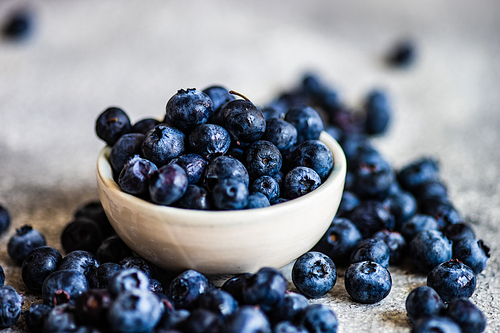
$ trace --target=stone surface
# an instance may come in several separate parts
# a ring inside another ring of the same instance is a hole
[[[356,105],[370,88],[383,87],[389,92],[396,113],[389,134],[374,143],[397,168],[424,154],[431,154],[439,159],[453,202],[477,233],[492,249],[492,256],[485,271],[478,276],[478,286],[471,300],[487,315],[487,332],[500,332],[499,286],[500,203],[500,150],[494,146],[499,140],[500,34],[500,3],[493,0],[474,2],[459,0],[405,2],[397,1],[273,1],[253,0],[242,3],[226,0],[207,2],[90,0],[65,2],[48,0],[41,2],[24,2],[35,10],[36,25],[33,37],[19,44],[0,39],[0,202],[11,211],[13,225],[0,240],[0,262],[6,273],[6,283],[25,295],[24,309],[39,298],[26,292],[20,277],[20,268],[13,265],[6,252],[7,241],[20,225],[31,224],[46,235],[48,244],[60,249],[59,233],[77,207],[97,197],[95,179],[95,159],[103,144],[94,134],[94,120],[100,112],[110,105],[122,106],[134,121],[149,116],[162,117],[167,100],[180,88],[202,88],[216,83],[241,92],[258,104],[267,102],[283,89],[292,87],[304,71],[313,70],[338,89],[350,105]],[[409,332],[411,327],[405,313],[404,302],[411,289],[425,284],[425,276],[417,272],[410,263],[391,269],[394,289],[380,304],[364,305],[352,302],[344,290],[342,269],[336,286],[326,297],[316,300],[332,307],[339,319],[339,332]],[[418,62],[408,70],[392,70],[383,65],[383,56],[396,39],[413,36],[418,44]],[[0,23],[20,2],[11,0],[0,3]],[[25,325],[21,319],[9,332],[25,332]]]

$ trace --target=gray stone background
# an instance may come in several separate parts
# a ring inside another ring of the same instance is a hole
[[[162,115],[167,100],[180,88],[202,88],[216,83],[241,92],[258,104],[268,103],[279,91],[294,86],[304,71],[313,70],[339,91],[349,104],[355,106],[369,89],[380,86],[389,92],[394,109],[394,118],[389,133],[374,143],[397,168],[424,154],[437,156],[454,203],[478,234],[493,250],[486,270],[478,276],[478,286],[471,300],[488,316],[487,332],[500,332],[499,288],[500,150],[495,146],[499,142],[500,68],[500,5],[499,1],[423,0],[414,2],[393,0],[347,1],[316,0],[306,1],[133,1],[107,0],[22,2],[5,0],[0,3],[0,22],[16,5],[29,4],[35,9],[36,25],[32,38],[22,43],[0,40],[0,201],[12,213],[13,225],[0,240],[0,262],[6,273],[6,284],[25,294],[19,267],[14,267],[6,252],[6,245],[16,228],[29,223],[46,235],[48,244],[61,250],[59,233],[78,206],[96,198],[95,166],[97,154],[104,145],[94,134],[94,120],[101,111],[112,104],[126,109],[133,121],[145,117]],[[412,289],[425,283],[425,276],[415,271],[411,265],[391,269],[394,284],[390,295],[377,305],[363,305],[352,302],[344,290],[341,270],[337,284],[327,296],[315,301],[330,305],[340,321],[339,332],[409,332],[411,328],[404,309],[405,298]],[[383,62],[383,56],[395,41],[408,35],[417,41],[419,57],[415,66],[407,71],[388,69]],[[9,332],[25,332],[25,324],[20,320]],[[38,298],[27,293],[25,308]]]

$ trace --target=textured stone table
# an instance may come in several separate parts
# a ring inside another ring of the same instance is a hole
[[[32,38],[22,43],[0,42],[0,202],[10,209],[14,224],[0,240],[0,262],[6,273],[6,283],[25,293],[19,267],[14,267],[6,252],[6,243],[17,227],[30,223],[45,234],[49,245],[60,249],[59,233],[77,207],[97,197],[94,171],[97,154],[104,144],[94,135],[94,121],[99,112],[112,104],[125,109],[134,121],[144,117],[162,115],[166,102],[178,89],[190,87],[202,88],[217,83],[245,94],[258,104],[265,104],[280,91],[292,87],[304,71],[313,70],[338,90],[350,105],[356,105],[370,88],[381,87],[389,92],[394,108],[394,118],[389,133],[374,143],[396,168],[426,153],[438,158],[453,201],[468,222],[473,225],[478,236],[491,246],[492,256],[485,271],[478,276],[478,288],[471,299],[488,316],[487,332],[500,332],[499,288],[500,150],[495,146],[499,141],[500,109],[500,4],[495,0],[476,2],[458,0],[405,2],[397,1],[273,1],[253,0],[241,5],[234,1],[96,1],[47,1],[32,3],[36,14],[36,30]],[[315,301],[330,305],[339,318],[341,332],[410,332],[410,325],[405,313],[404,301],[410,290],[425,283],[425,277],[408,264],[391,270],[394,286],[389,296],[379,304],[363,305],[352,302],[344,290],[342,270],[337,284],[327,296]],[[394,41],[405,36],[412,36],[418,43],[419,60],[411,70],[403,71],[388,69],[381,59]],[[20,1],[5,1],[0,4],[0,20]],[[7,332],[25,332],[25,324],[21,320]],[[27,293],[25,307],[38,298]]]

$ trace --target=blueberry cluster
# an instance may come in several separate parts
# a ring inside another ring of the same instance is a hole
[[[111,147],[109,159],[115,179],[123,191],[157,204],[190,209],[211,210],[232,210],[265,207],[299,197],[312,191],[322,184],[331,172],[334,163],[331,151],[318,139],[324,128],[323,120],[316,110],[305,103],[290,105],[286,111],[270,106],[260,109],[244,96],[219,86],[210,86],[202,91],[194,89],[181,89],[168,100],[164,118],[161,122],[152,118],[145,118],[132,125],[127,114],[121,108],[111,107],[103,111],[96,120],[96,134]]]

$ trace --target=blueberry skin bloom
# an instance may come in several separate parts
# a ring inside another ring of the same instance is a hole
[[[103,240],[97,251],[96,255],[98,260],[102,263],[112,262],[116,263],[120,262],[123,258],[127,257],[132,256],[132,250],[125,244],[121,238],[116,235],[115,236],[111,236]]]
[[[112,303],[109,309],[108,316],[108,321],[110,326],[114,331],[127,333],[130,332],[151,332],[160,320],[162,313],[162,305],[158,298],[152,292],[135,289],[121,293]]]
[[[160,124],[160,121],[154,118],[144,118],[134,123],[132,126],[131,132],[134,133],[145,134],[159,124]]]
[[[49,246],[44,246],[32,250],[25,259],[22,266],[22,278],[25,285],[32,291],[41,292],[43,283],[48,276],[56,270],[62,259],[62,256],[58,250]]]
[[[477,306],[468,299],[464,298],[460,298],[450,302],[447,307],[445,311],[445,315],[450,318],[457,323],[460,327],[463,333],[480,333],[484,331],[487,323],[486,318],[482,311],[477,308]]]
[[[438,230],[439,226],[436,220],[431,216],[423,214],[416,214],[408,220],[404,221],[401,226],[400,229],[401,234],[405,237],[408,243],[412,241],[415,236],[421,231],[426,230]]]
[[[269,311],[278,306],[284,298],[287,287],[287,279],[277,269],[269,267],[263,267],[256,272],[255,274],[244,280],[242,289],[243,303],[247,305],[258,305],[265,312]]]
[[[260,140],[253,143],[244,151],[243,158],[243,162],[251,178],[258,178],[265,175],[270,175],[280,170],[282,165],[282,156],[279,150],[275,145],[268,141]]]
[[[158,169],[156,165],[150,161],[142,158],[138,154],[127,161],[120,173],[118,179],[118,183],[121,189],[125,192],[133,195],[138,196],[142,195],[148,192],[149,186],[149,175]]]
[[[210,86],[204,89],[203,88],[203,92],[207,94],[211,98],[213,105],[213,111],[212,115],[209,119],[209,122],[215,124],[221,124],[220,111],[224,105],[231,101],[235,99],[234,95],[231,94],[225,87],[214,85],[215,86]]]
[[[215,158],[215,157],[224,155],[229,149],[231,142],[230,136],[227,130],[221,126],[214,124],[202,124],[193,129],[188,137],[191,150],[209,160]]]
[[[323,181],[326,179],[332,169],[334,164],[333,159],[333,155],[327,146],[319,140],[307,140],[298,145],[294,150],[292,154],[292,166],[303,166],[311,168],[316,171]]]
[[[370,261],[365,261],[351,264],[347,269],[345,275],[345,289],[354,301],[362,303],[371,304],[379,302],[389,294],[392,286],[392,280],[389,271],[381,265]]]
[[[75,314],[75,309],[72,304],[64,303],[66,304],[57,305],[52,308],[48,313],[43,323],[43,332],[75,332],[78,325],[76,321]]]
[[[367,261],[372,261],[377,263],[386,268],[389,266],[390,252],[389,248],[383,240],[379,239],[372,238],[368,238],[360,242],[357,247],[352,253],[350,261],[352,263]]]
[[[269,312],[267,314],[271,323],[271,324],[275,325],[280,322],[287,321],[295,323],[299,322],[302,315],[305,309],[309,306],[309,302],[307,298],[303,295],[297,292],[287,291],[280,305]]]
[[[414,237],[409,246],[409,254],[413,262],[417,268],[426,273],[430,272],[435,266],[451,259],[452,257],[452,242],[444,236],[441,232],[434,230],[423,230]]]
[[[266,129],[262,137],[263,140],[266,140],[272,143],[282,152],[286,152],[292,149],[297,141],[297,129],[293,125],[282,119],[278,118],[271,118],[266,121]]]
[[[210,162],[206,169],[205,176],[205,185],[210,191],[219,181],[230,178],[238,180],[242,182],[248,187],[249,181],[249,175],[247,170],[244,165],[240,161],[235,158],[228,156],[220,156],[210,161]]]
[[[417,210],[417,202],[415,198],[411,193],[404,191],[398,191],[397,193],[391,194],[384,200],[384,204],[388,206],[391,213],[394,216],[397,229],[407,220],[416,214]]]
[[[247,305],[243,305],[231,316],[228,319],[221,331],[221,333],[272,333],[271,327],[267,318],[263,311],[257,307]]]
[[[145,134],[145,137],[141,146],[142,156],[152,162],[159,167],[160,167],[166,164],[172,159],[182,154],[185,150],[185,134],[178,129],[167,125],[160,124]]]
[[[268,201],[272,203],[280,196],[280,186],[277,180],[271,176],[265,175],[254,180],[249,187],[250,192],[259,192],[263,194],[267,197]]]
[[[111,150],[109,157],[109,161],[112,167],[113,171],[115,175],[119,175],[125,163],[135,155],[140,154],[141,150],[141,146],[144,139],[144,134],[133,133],[129,133],[120,137]]]
[[[161,205],[170,205],[181,198],[184,194],[188,186],[188,178],[186,173],[183,168],[176,164],[169,164],[160,168],[156,171],[150,174],[149,179],[149,191],[152,201]]]
[[[233,210],[242,209],[246,207],[248,203],[249,197],[249,192],[247,186],[243,183],[237,180],[233,179],[225,179],[220,182],[213,188],[212,193],[212,200],[216,208],[222,210]]]
[[[7,252],[9,256],[16,266],[21,266],[25,258],[31,250],[38,247],[45,246],[46,242],[45,238],[42,233],[35,229],[33,229],[31,225],[25,225],[20,228],[16,230],[16,234],[11,237],[7,245]]]
[[[306,194],[314,190],[321,185],[321,179],[319,175],[313,169],[306,167],[298,166],[289,171],[285,177],[284,187],[288,198],[292,199]]]
[[[333,288],[337,279],[337,273],[335,264],[328,256],[320,252],[311,251],[304,254],[297,259],[292,270],[292,279],[295,286],[302,294],[310,298],[318,298],[323,296]]]
[[[91,289],[108,289],[110,282],[115,274],[124,269],[121,265],[111,262],[106,262],[101,265],[93,271],[90,275],[88,279]]]
[[[196,306],[199,297],[206,292],[214,288],[213,284],[202,274],[194,270],[186,270],[172,280],[169,286],[168,293],[174,303],[176,309],[180,308],[190,310]]]
[[[451,319],[446,317],[440,316],[430,317],[424,318],[416,322],[415,326],[412,328],[411,333],[428,333],[432,332],[449,333],[462,333],[460,326]]]
[[[43,303],[52,306],[65,303],[72,302],[85,291],[89,289],[89,284],[84,274],[77,270],[62,270],[60,271],[56,271],[50,274],[45,280],[42,286],[42,295]]]
[[[234,100],[227,103],[221,110],[220,114],[223,126],[230,134],[235,141],[248,143],[253,142],[261,138],[265,131],[266,125],[265,117],[260,109],[255,106],[252,102],[245,100]]]
[[[405,302],[405,306],[407,313],[407,315],[412,323],[414,323],[418,320],[424,318],[435,316],[439,316],[445,308],[445,304],[437,292],[433,288],[426,286],[421,286],[412,290],[408,295]]]
[[[490,256],[490,249],[482,240],[473,238],[465,238],[460,240],[453,244],[453,257],[457,259],[462,262],[468,266],[473,270],[476,275],[483,271],[486,266],[488,260]]]
[[[327,306],[323,304],[312,304],[306,308],[302,317],[301,323],[303,327],[305,327],[308,332],[313,333],[336,333],[338,329],[338,321],[336,316],[334,312]]]
[[[285,120],[294,126],[297,130],[297,143],[301,143],[307,140],[317,140],[324,128],[324,125],[321,117],[317,111],[311,107],[306,105],[300,105],[289,109],[285,115]]]
[[[131,132],[131,123],[129,118],[127,114],[121,109],[117,107],[109,107],[100,114],[96,120],[95,130],[98,137],[107,143],[111,147],[115,144],[122,135],[126,134]]]
[[[15,289],[9,286],[0,286],[0,328],[6,328],[14,325],[17,321],[22,311],[23,297],[16,292]]]
[[[185,90],[181,89],[177,91],[177,93],[170,98],[166,105],[165,123],[167,123],[183,131],[189,130],[199,125],[207,122],[213,111],[213,104],[211,98],[203,92],[192,88]]]
[[[450,302],[459,298],[469,298],[474,293],[476,286],[476,276],[470,267],[455,259],[453,259],[442,263],[433,268],[429,273],[427,277],[427,285],[436,290],[444,302]]]

